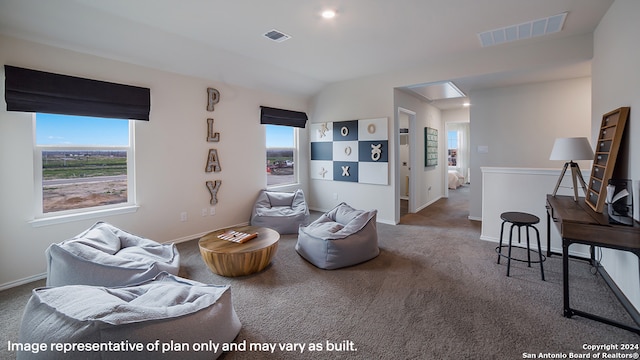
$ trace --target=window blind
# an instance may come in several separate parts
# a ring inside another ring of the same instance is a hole
[[[33,112],[125,119],[149,120],[150,106],[150,89],[146,88],[89,79],[46,72],[5,65],[5,98],[8,111]]]
[[[304,128],[308,119],[307,114],[303,112],[287,110],[262,106],[261,107],[261,118],[260,123],[270,125],[277,125],[297,127]]]

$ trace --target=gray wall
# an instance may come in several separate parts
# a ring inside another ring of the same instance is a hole
[[[591,102],[591,78],[578,78],[576,79],[539,83],[491,89],[472,92],[470,98],[472,104],[470,112],[471,151],[471,184],[470,217],[474,219],[482,219],[482,182],[481,167],[562,168],[563,162],[550,161],[549,157],[555,138],[560,137],[590,136]],[[478,153],[478,146],[488,146],[488,153]],[[590,162],[579,162],[581,167],[590,169]]]
[[[640,13],[640,2],[633,0],[616,0],[601,21],[594,35],[594,56],[592,68],[593,89],[591,133],[592,139],[596,140],[603,114],[623,106],[631,107],[630,115],[625,132],[626,141],[616,166],[619,175],[633,180],[634,190],[635,218],[639,220],[639,209],[640,149],[640,115],[640,72],[637,67],[640,62],[640,49],[637,37],[640,32],[640,23],[637,18]],[[637,309],[640,309],[640,284],[638,260],[635,255],[627,252],[603,249],[603,257],[602,262],[609,273]]]

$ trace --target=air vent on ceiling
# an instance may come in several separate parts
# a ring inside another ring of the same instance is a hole
[[[568,13],[566,12],[559,14],[523,23],[483,32],[477,34],[483,48],[484,47],[540,36],[549,34],[561,31]]]
[[[264,36],[276,42],[282,42],[291,38],[291,36],[284,33],[275,29],[273,29],[268,32],[264,34]]]

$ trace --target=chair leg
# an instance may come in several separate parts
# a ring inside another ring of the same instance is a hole
[[[508,248],[508,255],[507,260],[508,258],[507,269],[507,277],[511,276],[510,275],[510,268],[511,260],[512,254],[511,256],[512,248],[513,229],[515,226],[515,224],[513,224],[510,229],[509,241]]]
[[[541,248],[540,237],[538,229],[535,227],[532,228],[535,230],[537,237],[538,252],[539,256],[540,265],[542,281],[546,281],[545,280],[543,265],[543,261],[542,257]]]
[[[500,264],[500,262],[502,251],[503,236],[504,226],[506,221],[503,221],[501,227],[500,237],[498,251],[498,255],[497,264]]]
[[[526,228],[527,253],[527,259],[528,267],[531,267],[531,262],[530,249],[530,245],[529,228],[531,227],[527,225]]]

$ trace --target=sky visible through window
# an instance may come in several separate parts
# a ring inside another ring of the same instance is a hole
[[[36,145],[67,145],[74,146],[91,145],[114,146],[128,146],[129,142],[129,121],[120,119],[112,119],[89,117],[38,113],[36,116]]]
[[[267,134],[266,139],[266,148],[294,148],[294,134],[293,136],[294,129],[293,127],[285,126],[269,125],[265,125]]]

